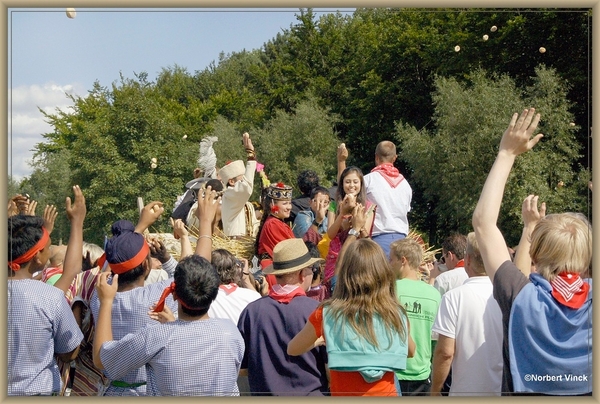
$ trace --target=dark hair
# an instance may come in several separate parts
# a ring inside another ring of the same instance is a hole
[[[223,191],[224,186],[222,182],[218,179],[210,179],[205,183],[205,187],[211,186],[211,189],[214,191],[219,192]]]
[[[457,233],[453,233],[445,239],[442,244],[442,248],[443,252],[452,252],[460,260],[464,258],[464,254],[466,250],[467,246],[467,236]]]
[[[181,310],[186,314],[194,317],[198,317],[207,313],[211,304],[217,296],[220,283],[218,274],[210,262],[204,258],[198,255],[192,255],[181,259],[175,269],[174,276],[174,280],[176,285],[175,290],[178,299],[182,300]],[[195,309],[189,309],[183,306],[184,304]]]
[[[44,221],[40,216],[31,216],[18,214],[8,218],[8,248],[9,254],[8,259],[11,260],[20,257],[33,247],[42,237],[43,233],[42,229]]]
[[[308,196],[312,189],[320,185],[318,175],[315,171],[311,170],[304,170],[300,172],[297,178],[297,184],[299,189],[302,194]]]
[[[239,267],[239,260],[229,251],[223,248],[212,251],[211,262],[218,274],[221,284],[225,284],[234,283],[239,284],[241,280],[241,271]]]
[[[313,188],[310,193],[310,198],[311,200],[315,198],[317,196],[315,195],[322,194],[326,195],[329,197],[330,195],[329,190],[326,188],[322,186],[318,186],[314,188]]]
[[[264,224],[269,216],[271,212],[271,205],[274,200],[268,196],[268,188],[264,188],[262,192],[261,204],[263,213],[258,229],[255,240],[254,247],[254,252],[256,256],[259,256],[259,252],[258,252],[260,235],[264,226]]]
[[[361,169],[355,166],[348,167],[341,173],[339,183],[337,187],[336,198],[336,202],[342,201],[346,195],[343,184],[346,176],[352,173],[356,173],[359,177],[361,188],[356,198],[356,202],[365,205],[366,203],[366,192],[364,182],[364,177]]]
[[[317,245],[310,241],[305,241],[305,244],[308,250],[311,257],[314,258],[321,258],[320,252],[318,249]],[[312,265],[313,279],[316,279],[317,276],[321,274],[321,262],[317,262]]]
[[[122,286],[131,284],[138,280],[140,277],[144,276],[145,270],[143,265],[146,261],[148,267],[151,267],[149,262],[150,258],[150,253],[146,258],[141,264],[134,268],[123,273],[119,274],[118,282],[120,287]]]

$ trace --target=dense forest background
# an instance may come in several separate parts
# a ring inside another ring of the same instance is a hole
[[[108,84],[96,82],[86,97],[73,97],[73,109],[44,115],[53,128],[36,147],[33,174],[18,183],[9,178],[8,195],[27,192],[39,205],[54,204],[61,208],[52,239],[67,241],[69,226],[63,210],[65,196],[71,195],[71,185],[80,184],[88,205],[84,239],[101,244],[113,221],[122,218],[137,221],[137,198],[163,201],[169,213],[197,164],[199,143],[206,135],[219,137],[214,146],[219,166],[244,156],[240,135],[248,130],[256,147],[257,158],[272,181],[283,181],[295,187],[298,171],[311,168],[320,175],[323,185],[331,186],[336,174],[336,146],[344,141],[351,153],[347,164],[359,166],[365,174],[374,167],[374,148],[381,139],[395,141],[399,156],[396,164],[414,189],[410,225],[434,245],[451,232],[471,232],[471,216],[488,171],[493,162],[501,136],[513,113],[533,105],[542,115],[540,130],[546,136],[532,152],[518,158],[507,187],[499,223],[510,245],[517,243],[521,232],[521,201],[532,192],[548,203],[548,212],[578,211],[591,216],[591,195],[587,186],[591,171],[591,9],[363,9],[351,15],[331,14],[316,18],[311,9],[299,9],[296,23],[256,50],[225,54],[202,71],[189,72],[184,66],[166,66],[153,82],[144,71]],[[167,214],[152,230],[169,232]],[[156,168],[151,167],[151,158],[157,158]],[[257,175],[255,189],[261,187]]]

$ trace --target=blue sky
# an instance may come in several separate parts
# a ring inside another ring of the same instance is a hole
[[[64,8],[8,8],[9,56],[8,63],[9,121],[8,174],[19,180],[32,172],[29,163],[34,145],[44,140],[40,134],[52,131],[37,108],[52,112],[59,108],[68,111],[69,101],[65,93],[85,96],[96,80],[106,87],[119,80],[120,73],[129,78],[144,70],[152,81],[162,69],[176,65],[186,68],[191,73],[205,68],[213,61],[217,61],[221,52],[228,53],[256,49],[296,22],[297,8],[232,9],[113,9],[85,8],[76,9],[76,18],[68,18]],[[319,15],[338,11],[334,8],[313,10]],[[339,11],[350,12],[354,9],[345,8]]]

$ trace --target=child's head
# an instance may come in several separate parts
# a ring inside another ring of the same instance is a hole
[[[240,265],[240,262],[232,253],[225,249],[217,249],[212,252],[211,261],[219,276],[221,284],[227,284],[234,283],[239,284],[241,280],[241,273],[242,269]]]
[[[423,257],[423,248],[416,240],[410,237],[406,237],[406,238],[392,242],[390,245],[390,263],[395,270],[399,271],[402,264],[402,257],[406,259],[407,263],[411,270],[418,271],[418,269],[421,264]]]
[[[337,190],[337,200],[341,202],[347,194],[351,194],[355,196],[358,203],[365,204],[366,200],[366,192],[364,188],[364,179],[361,169],[355,166],[350,166],[345,169],[340,176],[340,181]]]
[[[592,228],[585,216],[573,213],[549,214],[539,221],[532,233],[531,240],[530,255],[538,273],[551,282],[558,273],[565,272],[584,273],[590,268],[592,254]]]
[[[43,269],[50,256],[51,239],[47,233],[43,226],[44,221],[41,217],[24,215],[15,215],[8,218],[8,249],[9,269],[9,276],[11,273],[11,268],[10,263],[13,263],[12,270],[17,272],[23,266],[28,265],[28,272],[33,273],[39,270]]]
[[[181,303],[181,310],[186,314],[190,316],[197,317],[202,316],[207,313],[211,304],[217,296],[220,283],[219,275],[210,262],[204,258],[197,255],[191,255],[180,260],[174,272],[175,292],[177,298]]]
[[[141,277],[146,277],[149,273],[152,266],[151,261],[150,249],[146,240],[142,234],[135,232],[135,226],[130,221],[124,220],[120,220],[113,223],[111,227],[112,237],[107,241],[105,251],[106,260],[109,264],[112,274],[119,274],[119,287],[131,284],[135,282]],[[98,264],[103,265],[102,258]]]

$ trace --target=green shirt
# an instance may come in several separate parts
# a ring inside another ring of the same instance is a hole
[[[410,334],[416,345],[416,351],[413,358],[407,358],[406,370],[396,373],[399,380],[424,380],[429,377],[431,369],[431,359],[432,355],[431,340],[431,331],[440,304],[441,296],[437,289],[430,285],[420,280],[403,279],[396,281],[397,294],[400,302],[406,310],[410,323]]]

